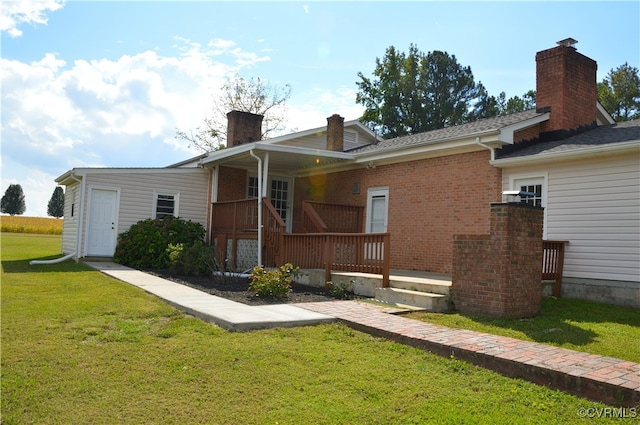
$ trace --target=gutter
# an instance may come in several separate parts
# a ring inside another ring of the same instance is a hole
[[[558,161],[570,159],[572,160],[580,158],[598,156],[605,154],[612,154],[628,152],[636,152],[640,147],[640,140],[634,140],[632,141],[617,143],[615,145],[601,145],[592,147],[556,152],[540,153],[533,155],[522,156],[510,158],[494,159],[489,164],[501,168],[505,168],[511,166],[516,166],[524,164],[533,164],[541,162],[547,163],[551,161]]]
[[[493,148],[481,142],[481,140],[479,136],[477,137],[476,138],[476,144],[480,146],[489,150],[491,154],[491,158],[490,160],[492,163],[495,159],[495,148]]]

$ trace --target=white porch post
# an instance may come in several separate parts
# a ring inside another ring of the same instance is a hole
[[[265,197],[267,196],[268,186],[268,179],[269,157],[269,153],[267,152],[266,151],[265,155],[263,163],[264,163],[262,173],[263,171],[263,175],[262,179],[263,183],[262,193],[261,197]]]
[[[249,151],[250,155],[258,161],[258,201],[257,199],[258,207],[258,230],[257,228],[258,250],[257,255],[258,265],[262,267],[262,230],[263,226],[262,207],[263,178],[262,173],[262,159],[253,153],[253,149]]]

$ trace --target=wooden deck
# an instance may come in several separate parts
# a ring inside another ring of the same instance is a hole
[[[332,274],[341,273],[362,274],[382,276],[382,287],[388,287],[391,281],[420,283],[431,280],[440,282],[451,281],[450,276],[438,275],[432,273],[402,270],[390,270],[390,233],[362,233],[363,221],[363,207],[303,202],[303,233],[287,233],[285,224],[267,197],[261,202],[263,219],[262,248],[263,266],[274,267],[289,262],[303,269],[323,269],[325,282],[332,279]],[[230,250],[231,268],[235,268],[235,260],[238,256],[238,240],[258,240],[258,198],[212,203],[212,226],[210,230],[210,243],[216,242],[218,247],[228,247],[218,250],[219,264],[226,264],[226,256]],[[542,280],[554,281],[553,296],[560,297],[566,241],[543,241],[543,263],[541,267]]]

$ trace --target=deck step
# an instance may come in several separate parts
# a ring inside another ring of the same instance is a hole
[[[412,306],[434,312],[446,312],[449,308],[449,299],[448,295],[431,293],[398,288],[389,287],[387,288],[375,288],[375,299],[387,303],[405,306]]]
[[[393,288],[404,289],[412,291],[422,292],[445,295],[449,295],[452,284],[450,280],[430,279],[405,277],[393,276],[390,280],[389,286]]]

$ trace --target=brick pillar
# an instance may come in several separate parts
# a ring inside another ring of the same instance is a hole
[[[542,296],[542,261],[543,209],[523,204],[513,203],[491,204],[491,230],[489,235],[454,235],[454,244],[452,283],[452,298],[456,309],[462,313],[479,314],[494,316],[529,317],[537,315],[540,311]]]

